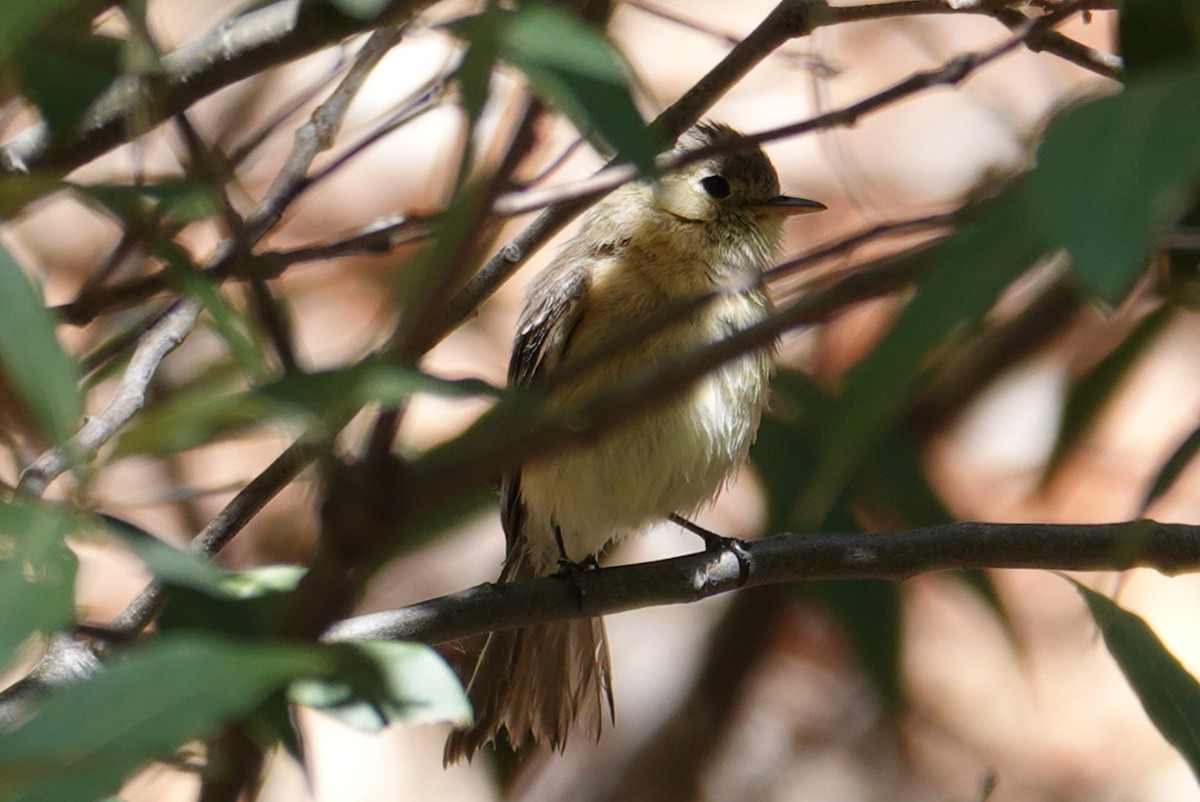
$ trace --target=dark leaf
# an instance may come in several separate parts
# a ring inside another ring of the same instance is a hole
[[[1143,75],[1156,68],[1194,59],[1200,55],[1200,5],[1192,0],[1123,0],[1120,6],[1119,23],[1119,47],[1127,73],[1131,80],[1137,80]]]
[[[1194,146],[1195,132],[1200,126],[1200,64],[1163,72],[1131,85],[1119,94],[1084,103],[1058,116],[1048,129],[1038,153],[1038,165],[1029,183],[1030,217],[1051,241],[1069,250],[1072,271],[1086,288],[1112,303],[1119,299],[1146,265],[1157,237],[1184,212],[1200,172],[1200,150]]]
[[[59,35],[40,35],[23,49],[18,57],[23,84],[29,97],[39,108],[52,135],[67,135],[78,128],[81,120],[99,97],[109,88],[119,75],[119,60],[122,44],[119,40],[93,35],[83,30],[69,30]]]
[[[930,264],[917,293],[883,341],[846,376],[845,389],[822,428],[816,476],[802,494],[799,504],[801,519],[810,525],[825,518],[825,511],[836,500],[877,441],[911,401],[933,352],[957,333],[986,313],[1005,289],[1050,250],[1046,243],[1035,235],[1036,229],[1028,219],[1024,180],[1010,182],[1002,194],[983,206],[977,219],[969,223],[943,243],[927,252]]]
[[[1161,467],[1151,483],[1142,502],[1140,510],[1143,514],[1151,504],[1169,490],[1175,483],[1186,467],[1192,462],[1200,448],[1200,427],[1197,427],[1180,443]]]
[[[1173,318],[1174,308],[1164,305],[1156,308],[1141,318],[1124,339],[1110,352],[1098,361],[1071,386],[1063,407],[1058,434],[1043,477],[1043,483],[1048,482],[1096,421],[1119,390],[1124,379],[1161,335]]]
[[[471,41],[493,36],[499,57],[522,71],[528,79],[531,87],[547,104],[565,114],[585,137],[602,140],[645,173],[652,173],[658,147],[637,110],[630,92],[630,68],[603,32],[585,23],[563,8],[543,3],[526,3],[516,10],[491,18],[485,14],[467,20],[459,29]],[[499,22],[493,30],[483,26],[492,18]]]

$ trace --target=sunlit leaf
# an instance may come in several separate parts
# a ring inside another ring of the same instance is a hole
[[[1195,774],[1200,778],[1200,685],[1169,651],[1142,618],[1123,609],[1104,596],[1073,582],[1081,594],[1104,639],[1105,644],[1124,674],[1156,728],[1185,758]]]
[[[78,387],[79,367],[66,355],[55,337],[55,321],[9,252],[0,245],[0,365],[10,385],[49,439],[58,442],[66,440],[78,424],[82,413],[82,400]]]
[[[0,736],[0,796],[8,802],[88,802],[114,791],[126,777],[149,761],[168,756],[173,749],[190,740],[213,736],[226,723],[250,712],[270,694],[298,677],[326,672],[333,661],[318,647],[262,642],[257,643],[197,635],[175,635],[135,648],[83,683],[52,692],[26,724]]]
[[[63,539],[74,527],[71,518],[50,505],[31,503],[0,503],[0,671],[8,663],[16,649],[33,633],[57,631],[69,627],[74,621],[74,596],[76,561]]]
[[[470,708],[461,685],[453,671],[436,652],[424,645],[389,641],[374,641],[356,644],[336,644],[329,647],[338,659],[334,671],[323,676],[298,680],[292,684],[289,695],[292,702],[319,709],[360,730],[376,731],[393,722],[421,723],[444,722],[465,725],[471,721]]]

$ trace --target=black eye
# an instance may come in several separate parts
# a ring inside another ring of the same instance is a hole
[[[700,180],[700,185],[709,196],[715,199],[720,200],[728,197],[731,193],[731,188],[729,182],[723,176],[717,175],[710,175]]]

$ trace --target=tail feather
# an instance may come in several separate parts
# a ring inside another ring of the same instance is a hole
[[[447,741],[443,758],[447,764],[466,758],[468,762],[480,747],[495,739],[502,727],[515,749],[523,747],[530,741],[561,751],[573,726],[577,723],[594,738],[600,737],[606,707],[612,717],[611,668],[606,635],[602,618],[572,620],[494,633],[488,638],[467,691],[475,711],[475,722],[470,728],[453,731]]]

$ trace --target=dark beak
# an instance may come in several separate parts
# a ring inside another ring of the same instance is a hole
[[[828,209],[825,205],[817,201],[783,195],[779,195],[763,204],[756,206],[757,211],[764,214],[786,216],[818,212]]]

